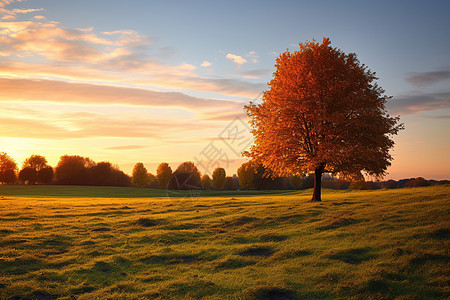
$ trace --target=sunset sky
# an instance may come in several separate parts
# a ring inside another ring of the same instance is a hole
[[[232,175],[243,161],[237,154],[248,146],[250,139],[243,106],[250,101],[258,98],[272,76],[276,57],[286,49],[297,50],[299,42],[329,37],[333,46],[357,54],[360,61],[378,74],[380,84],[392,98],[387,105],[390,114],[399,115],[406,128],[395,139],[394,160],[386,179],[397,179],[421,176],[430,179],[450,179],[450,1],[209,1],[79,0],[75,1],[37,0],[0,0],[0,152],[7,152],[19,165],[32,154],[43,154],[54,167],[62,154],[86,155],[96,161],[111,161],[129,173],[136,162],[142,161],[153,174],[159,162],[168,162],[174,167],[181,161],[199,161],[201,173],[212,172],[217,165],[227,168],[228,175]]]

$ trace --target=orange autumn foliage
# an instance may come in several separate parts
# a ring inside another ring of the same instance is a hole
[[[385,108],[385,102],[389,97],[384,94],[384,90],[376,84],[377,76],[360,63],[355,54],[346,54],[339,49],[331,47],[329,39],[324,38],[322,44],[313,41],[299,44],[301,50],[292,52],[288,50],[280,55],[276,60],[276,70],[269,84],[269,90],[265,91],[260,104],[252,103],[246,107],[255,141],[250,150],[243,154],[266,166],[276,175],[301,175],[314,171],[319,175],[319,196],[315,200],[320,200],[320,175],[324,172],[329,172],[335,175],[361,179],[363,173],[377,177],[384,176],[392,158],[388,150],[395,145],[391,137],[404,127],[399,122],[399,117],[390,117]]]

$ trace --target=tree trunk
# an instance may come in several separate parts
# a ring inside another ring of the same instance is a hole
[[[314,180],[314,189],[313,196],[311,200],[311,201],[316,202],[322,201],[321,200],[321,180],[322,174],[324,170],[324,164],[321,164],[320,166],[315,169]]]

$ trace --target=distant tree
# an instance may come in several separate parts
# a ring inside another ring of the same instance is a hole
[[[132,184],[135,186],[140,187],[144,187],[148,185],[149,183],[148,173],[146,168],[144,167],[143,163],[140,162],[135,164],[132,175]]]
[[[237,188],[237,186],[233,178],[233,177],[229,177],[231,176],[225,178],[225,183],[223,189],[228,190],[236,190]]]
[[[218,190],[223,189],[227,179],[225,169],[223,168],[216,168],[213,172],[212,176],[213,188]]]
[[[270,84],[270,89],[264,93],[262,103],[246,105],[248,115],[251,119],[252,132],[256,140],[250,151],[243,154],[271,169],[274,175],[281,176],[291,174],[302,175],[311,172],[315,173],[314,189],[312,201],[321,201],[321,178],[324,171],[352,178],[363,179],[362,172],[377,177],[383,177],[392,158],[388,150],[395,145],[391,137],[399,132],[403,127],[398,118],[389,116],[385,108],[385,102],[390,97],[384,96],[384,90],[376,84],[377,76],[360,63],[354,53],[346,54],[339,49],[331,47],[329,39],[324,38],[322,44],[314,42],[300,43],[300,50],[292,53],[287,50],[276,59],[276,70]]]
[[[254,164],[251,162],[248,162],[244,163],[238,168],[237,173],[238,176],[240,189],[251,189],[255,188],[253,184],[254,178],[254,176],[256,172]]]
[[[105,162],[94,163],[86,169],[86,185],[101,186],[130,186],[130,180],[129,176],[122,172],[117,165],[113,165],[109,162],[105,161]]]
[[[421,187],[430,186],[430,182],[425,179],[422,177],[418,177],[408,181],[405,185],[405,187]]]
[[[323,182],[322,187],[325,188],[339,190],[347,189],[349,186],[351,184],[343,179],[334,177],[329,174],[324,174],[324,175],[322,178]]]
[[[95,165],[95,164],[91,159],[84,157],[76,155],[65,155],[60,157],[60,159],[55,169],[55,179],[57,184],[76,185],[88,185],[90,180],[89,175],[88,169]]]
[[[297,190],[301,188],[302,181],[302,177],[298,175],[292,175],[289,177],[290,181],[290,185],[292,189]]]
[[[11,184],[15,182],[16,182],[17,178],[16,171],[17,173],[17,165],[13,159],[8,155],[4,152],[0,152],[0,183],[3,184]]]
[[[335,189],[341,190],[345,190],[349,188],[350,182],[347,181],[341,178],[337,178],[334,182],[335,186]]]
[[[44,157],[40,155],[32,155],[24,161],[22,168],[24,168],[28,167],[33,169],[38,172],[39,171],[45,167],[47,167],[47,159]]]
[[[374,190],[379,189],[381,185],[376,182],[360,180],[361,181],[354,181],[350,183],[349,188],[349,189],[364,190]]]
[[[305,176],[302,177],[301,189],[306,189],[313,188],[315,183],[314,178],[315,180],[315,176],[314,173],[310,173]]]
[[[53,169],[52,167],[48,166],[39,170],[38,175],[38,182],[44,184],[49,184],[52,182],[54,174]]]
[[[117,167],[118,166],[113,166],[114,170],[115,185],[118,186],[130,186],[131,184],[131,178]]]
[[[19,179],[22,183],[35,184],[38,180],[38,173],[34,168],[30,167],[24,167],[19,173]]]
[[[172,170],[168,163],[162,163],[158,166],[157,170],[157,174],[156,177],[161,187],[167,187],[167,186],[172,175]]]
[[[265,190],[272,189],[276,190],[281,189],[290,189],[290,181],[288,177],[280,177],[273,175],[270,169],[266,168],[261,164],[259,164],[254,161],[243,163],[237,171],[238,178],[239,188],[244,189],[252,189]]]
[[[23,162],[22,170],[19,173],[19,180],[25,183],[26,181],[28,184],[43,183],[47,183],[51,182],[52,178],[49,179],[48,176],[53,176],[53,170],[49,165],[48,167],[47,161],[45,157],[40,155],[32,155]],[[51,174],[48,168],[52,169]],[[43,171],[44,169],[47,171]],[[41,175],[42,170],[43,172]]]
[[[203,189],[209,190],[212,189],[213,185],[213,183],[210,177],[208,177],[210,176],[206,174],[202,176],[201,181]]]
[[[151,188],[159,188],[160,186],[160,184],[156,176],[150,173],[148,173],[148,184],[147,186]]]
[[[255,168],[255,172],[253,178],[253,184],[252,182],[253,187],[259,190],[269,190],[276,189],[276,183],[275,181],[277,177],[271,172],[272,171],[261,164],[256,164]]]
[[[382,183],[382,187],[388,189],[393,189],[397,188],[397,182],[394,180],[391,179]]]
[[[201,175],[199,171],[193,162],[185,162],[180,165],[172,175],[168,185],[169,189],[184,190],[193,190],[202,188],[201,181]]]
[[[102,186],[106,186],[115,184],[112,182],[114,181],[113,177],[112,166],[110,162],[99,162],[90,167],[88,171],[89,175],[89,185]]]

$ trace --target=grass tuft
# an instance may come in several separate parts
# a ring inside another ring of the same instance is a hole
[[[239,252],[239,255],[244,256],[270,256],[275,252],[272,248],[263,246],[253,246],[243,251]]]
[[[158,220],[147,218],[139,218],[137,222],[137,224],[143,227],[151,227],[159,225],[160,221]]]

